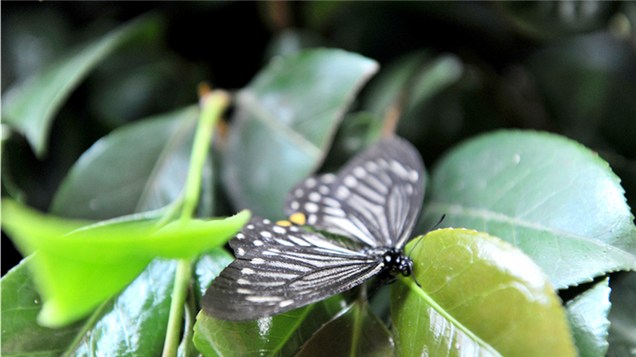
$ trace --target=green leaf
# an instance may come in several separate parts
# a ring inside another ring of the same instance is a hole
[[[58,61],[24,81],[12,87],[3,98],[3,104],[2,119],[26,136],[36,154],[41,157],[45,153],[49,130],[53,119],[63,102],[94,67],[118,48],[136,36],[156,32],[157,22],[155,18],[150,17],[134,21],[111,32],[99,40]]]
[[[636,301],[636,273],[630,272],[628,273],[623,273],[612,276],[610,283],[612,291],[610,299],[612,304],[609,317],[611,323],[609,333],[609,347],[607,355],[611,357],[620,357],[633,355],[636,350],[636,318],[636,306],[633,301]]]
[[[505,239],[522,249],[546,272],[555,286],[559,288],[576,285],[608,272],[626,269],[636,269],[636,228],[617,176],[610,169],[607,163],[585,147],[562,137],[547,133],[516,131],[501,131],[480,136],[461,145],[445,156],[433,172],[431,183],[430,198],[425,208],[425,224],[430,226],[446,213],[442,226],[464,227],[481,230]]]
[[[229,136],[222,166],[224,183],[231,198],[237,207],[249,207],[255,214],[276,218],[283,217],[283,204],[286,193],[292,186],[315,170],[323,159],[336,129],[346,109],[362,85],[376,70],[378,66],[374,61],[355,54],[337,50],[318,49],[304,51],[292,56],[274,59],[238,96],[236,113]]]
[[[327,300],[275,316],[247,322],[239,322],[219,320],[207,315],[203,310],[198,314],[195,328],[194,343],[198,350],[205,356],[248,356],[279,355],[284,356],[293,355],[308,338],[322,325],[343,309],[344,303],[341,296],[337,295]]]
[[[71,342],[81,328],[80,323],[57,329],[51,329],[35,324],[36,317],[42,307],[40,298],[31,279],[29,268],[32,258],[27,258],[7,273],[0,282],[0,286],[2,293],[1,306],[2,328],[1,338],[2,342],[0,355],[5,356],[59,356]]]
[[[44,299],[43,309],[38,319],[41,324],[48,326],[61,326],[84,316],[101,303],[119,291],[136,277],[155,256],[190,259],[201,253],[222,245],[246,223],[250,215],[247,211],[225,220],[174,222],[157,229],[158,220],[116,220],[78,229],[87,222],[67,220],[37,213],[12,201],[4,200],[2,206],[4,216],[3,226],[24,255],[33,253],[32,270],[37,284]]]
[[[193,106],[175,112],[144,120],[118,129],[98,141],[81,156],[62,183],[53,200],[52,212],[76,218],[105,219],[159,208],[176,199],[181,194],[185,183],[193,137],[199,110]],[[204,191],[210,191],[211,184],[207,181],[204,185]]]
[[[322,326],[302,347],[296,357],[322,355],[327,351],[334,356],[376,356],[381,357],[393,355],[393,343],[390,332],[379,318],[373,314],[366,303],[356,302],[332,320]]]
[[[219,275],[221,271],[233,261],[234,257],[224,249],[218,248],[203,255],[198,259],[194,268],[194,283],[195,292],[199,300],[205,293],[207,289],[214,279]]]
[[[171,296],[175,273],[176,262],[169,260],[154,260],[117,298],[110,301],[91,319],[85,322],[78,334],[78,339],[66,349],[67,355],[80,356],[124,356],[137,357],[146,356],[150,357],[161,355],[162,346],[161,342],[165,337],[171,301]]]
[[[606,355],[608,346],[607,340],[610,323],[608,316],[611,304],[609,300],[610,290],[607,277],[604,280],[598,283],[591,288],[567,303],[566,306],[568,317],[577,349],[580,357],[601,357]]]
[[[575,351],[569,331],[564,309],[546,277],[528,257],[511,245],[487,234],[463,229],[440,229],[408,244],[406,250],[413,249],[411,256],[415,263],[414,275],[421,287],[410,277],[402,278],[392,286],[391,312],[397,356],[430,355],[434,356],[489,355],[520,356],[575,356]]]

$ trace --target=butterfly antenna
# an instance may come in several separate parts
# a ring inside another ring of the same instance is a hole
[[[446,216],[446,214],[443,214],[438,221],[432,228],[427,231],[427,233],[431,231],[436,229],[442,223]],[[410,256],[411,253],[417,246],[422,240],[423,239],[419,239],[415,244],[409,251],[406,256]],[[417,281],[416,282],[417,284]],[[419,284],[418,285],[419,287]]]

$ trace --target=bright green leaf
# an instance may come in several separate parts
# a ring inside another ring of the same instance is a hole
[[[322,326],[302,347],[296,357],[322,355],[327,350],[331,356],[373,356],[384,357],[393,355],[393,342],[390,332],[379,318],[373,314],[366,303],[354,303],[335,318]]]
[[[636,269],[636,228],[617,176],[610,169],[607,163],[583,146],[562,137],[545,133],[517,131],[501,131],[483,135],[461,145],[444,157],[433,172],[429,199],[425,209],[425,224],[430,227],[445,213],[444,226],[464,227],[481,230],[505,239],[522,249],[546,272],[555,286],[561,288],[581,283],[608,272],[625,269]]]
[[[182,192],[185,183],[192,143],[199,110],[193,106],[171,113],[141,121],[116,130],[98,141],[81,156],[62,183],[53,200],[52,212],[76,218],[105,219],[159,208],[177,199]],[[210,173],[203,186],[204,196],[210,192]]]
[[[98,63],[132,38],[142,34],[155,32],[157,24],[156,18],[143,18],[114,30],[99,40],[88,45],[67,57],[60,60],[24,81],[11,88],[3,98],[3,104],[2,119],[24,134],[38,156],[42,156],[46,151],[49,130],[54,116],[64,101],[84,78]]]
[[[195,328],[194,343],[198,350],[205,356],[248,356],[279,355],[284,356],[293,355],[308,338],[322,325],[344,308],[342,297],[338,295],[327,300],[278,315],[247,322],[239,322],[219,320],[209,316],[202,310],[197,317]]]
[[[237,97],[237,109],[229,136],[223,163],[223,179],[229,194],[237,207],[253,209],[254,213],[272,218],[282,217],[285,194],[290,188],[317,168],[327,151],[333,135],[346,109],[362,85],[377,69],[377,64],[373,61],[358,55],[340,50],[317,49],[304,51],[289,57],[274,59]]]
[[[608,344],[607,339],[610,323],[608,316],[611,304],[609,300],[610,290],[607,278],[567,303],[566,307],[574,339],[580,356],[583,357],[601,357],[606,355]]]
[[[408,245],[407,251],[414,246],[411,256],[415,263],[414,275],[421,287],[410,277],[401,278],[392,288],[391,312],[397,356],[418,356],[424,354],[435,356],[490,355],[517,356],[575,356],[575,351],[564,311],[558,298],[544,274],[526,255],[508,243],[483,233],[461,229],[440,229],[432,232]]]
[[[32,268],[36,282],[44,299],[44,305],[39,318],[40,323],[49,326],[60,326],[84,316],[102,302],[119,291],[136,277],[155,256],[189,259],[223,244],[245,224],[250,216],[246,211],[224,220],[173,222],[159,229],[155,228],[157,221],[149,220],[114,221],[79,229],[76,228],[86,222],[67,220],[37,213],[6,199],[2,205],[3,215],[3,227],[25,255],[35,252],[32,263]]]

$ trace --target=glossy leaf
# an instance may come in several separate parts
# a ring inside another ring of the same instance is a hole
[[[609,300],[610,290],[607,278],[567,303],[566,306],[568,317],[579,356],[584,357],[601,357],[606,355],[608,346],[607,337],[610,324],[608,317],[611,304]]]
[[[27,356],[32,355],[43,356],[59,356],[73,340],[81,328],[81,324],[74,324],[63,328],[55,329],[46,328],[34,323],[42,305],[41,299],[32,282],[28,265],[31,265],[31,258],[26,258],[4,276],[0,282],[2,293],[1,305],[2,327],[1,338],[2,342],[0,355],[5,356]]]
[[[198,112],[197,107],[190,107],[179,111],[163,115],[126,126],[114,131],[98,141],[81,156],[62,183],[53,200],[52,212],[76,218],[106,219],[118,216],[160,208],[176,199],[181,193],[185,182],[192,143]],[[203,189],[209,191],[211,185],[208,179]]]
[[[302,347],[296,357],[324,355],[327,350],[331,356],[373,356],[384,357],[393,355],[393,342],[390,332],[379,318],[363,303],[355,303],[320,328]]]
[[[2,119],[24,134],[38,156],[42,156],[46,151],[49,130],[53,119],[62,104],[82,80],[96,65],[119,47],[135,36],[142,34],[154,32],[157,25],[156,19],[150,18],[144,18],[128,24],[109,33],[99,40],[91,43],[65,58],[55,63],[24,81],[11,88],[3,98]]]
[[[175,273],[176,262],[168,260],[155,260],[115,299],[109,302],[99,314],[97,321],[88,321],[78,340],[69,346],[67,353],[74,356],[146,356],[150,357],[161,355],[162,349],[162,344],[156,341],[164,341],[169,313],[172,289]]]
[[[198,350],[205,356],[232,356],[293,355],[300,347],[322,325],[344,308],[344,303],[341,296],[335,296],[327,300],[275,316],[247,322],[239,322],[219,320],[207,315],[202,309],[197,317],[195,328],[194,343]]]
[[[480,136],[461,145],[445,156],[433,172],[429,200],[425,210],[425,225],[431,226],[445,213],[444,226],[465,227],[485,231],[508,241],[522,249],[547,273],[555,287],[562,288],[578,284],[612,271],[636,268],[636,229],[618,177],[610,169],[607,163],[585,147],[562,137],[546,133],[515,131],[500,131],[495,133]]]
[[[41,324],[48,326],[61,326],[84,316],[101,303],[119,291],[136,277],[155,256],[190,259],[203,252],[222,245],[246,223],[250,216],[247,211],[224,220],[204,221],[173,222],[157,230],[157,220],[136,220],[124,221],[116,220],[78,229],[86,222],[67,220],[37,213],[6,199],[2,205],[4,217],[3,228],[7,231],[24,255],[34,253],[32,270],[44,300],[42,312],[38,319]]]
[[[222,166],[224,183],[236,207],[252,209],[255,214],[272,218],[283,217],[284,196],[290,188],[313,171],[322,161],[337,127],[346,109],[362,85],[376,70],[378,66],[374,61],[355,54],[337,50],[318,49],[304,51],[289,57],[277,58],[264,68],[251,83],[238,94],[236,112],[229,136]]]
[[[538,356],[546,355],[563,356],[574,356],[576,352],[573,345],[564,310],[547,278],[536,264],[519,250],[504,241],[483,233],[462,229],[440,229],[408,244],[406,250],[413,249],[411,256],[415,263],[414,274],[421,287],[410,277],[402,278],[392,286],[391,311],[397,356],[432,355],[456,356],[471,355]]]
[[[205,293],[207,289],[214,279],[219,275],[222,270],[234,260],[234,257],[224,249],[218,248],[203,255],[198,259],[194,269],[194,288],[199,300]]]

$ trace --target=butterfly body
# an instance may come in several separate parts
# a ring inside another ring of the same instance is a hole
[[[355,157],[336,174],[326,174],[306,179],[291,190],[286,203],[286,211],[291,221],[272,222],[255,216],[230,243],[237,259],[217,277],[204,296],[203,307],[210,315],[227,320],[248,320],[269,316],[303,306],[350,289],[376,276],[382,281],[393,280],[399,274],[409,276],[414,268],[411,259],[403,254],[403,249],[419,216],[424,189],[424,168],[417,151],[403,139],[391,138],[382,141]],[[345,237],[343,241],[328,239],[320,231]],[[318,231],[310,231],[291,222],[308,225]]]

